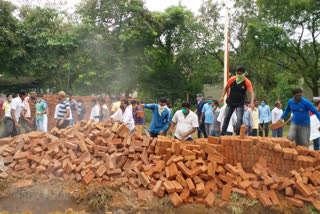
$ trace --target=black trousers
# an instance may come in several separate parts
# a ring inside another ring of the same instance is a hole
[[[160,133],[151,132],[150,130],[150,136],[154,138],[157,138],[159,134]]]
[[[198,121],[199,123],[199,127],[197,128],[198,134],[198,138],[202,138],[201,137],[203,133],[203,137],[205,138],[209,137],[208,136],[205,129],[205,124],[204,123],[200,124],[200,121]]]
[[[60,126],[58,125],[61,120],[58,120],[56,126],[58,129],[63,129],[69,126],[70,124],[70,120],[64,120],[63,124]]]
[[[258,136],[257,133],[258,133],[258,129],[252,129],[252,133],[248,135],[253,136]]]
[[[224,122],[222,128],[222,135],[227,135],[227,129],[232,115],[234,111],[235,108],[236,110],[237,121],[236,126],[236,135],[239,135],[240,133],[240,129],[243,122],[244,105],[238,106],[234,106],[228,103],[225,109],[224,115],[225,114]]]
[[[9,137],[13,137],[17,135],[18,134],[17,132],[17,128],[16,128],[13,120],[9,117],[5,117],[4,120],[4,131],[1,136],[1,138]]]
[[[267,137],[269,132],[269,123],[260,123],[261,127],[262,125],[262,130],[260,131],[259,132],[259,136],[263,137],[263,128],[265,129],[265,137]]]

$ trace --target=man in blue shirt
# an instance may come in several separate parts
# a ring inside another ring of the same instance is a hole
[[[209,96],[207,99],[207,103],[203,106],[200,120],[200,124],[204,124],[205,125],[205,129],[207,136],[211,136],[211,133],[210,133],[213,127],[213,103],[212,96]]]
[[[198,138],[202,138],[201,137],[203,133],[204,138],[207,138],[207,134],[206,132],[204,123],[201,124],[200,121],[202,113],[203,106],[204,106],[206,102],[203,99],[203,98],[202,94],[198,94],[196,95],[197,103],[197,109],[195,113],[197,114],[198,118],[199,127],[197,128],[198,132]]]
[[[266,104],[264,100],[261,100],[261,104],[258,108],[259,115],[260,121],[259,134],[262,138],[263,134],[263,128],[265,125],[265,137],[268,137],[269,128],[269,124],[271,121],[271,114],[270,107],[267,105]]]
[[[292,92],[293,98],[290,99],[287,104],[285,111],[281,117],[282,120],[292,111],[293,114],[290,127],[288,139],[292,141],[295,141],[296,145],[300,145],[304,146],[308,148],[309,144],[310,132],[310,116],[309,111],[316,115],[319,121],[320,119],[320,114],[317,110],[315,106],[308,100],[302,97],[302,93],[303,91],[299,88],[297,88],[292,90]]]
[[[144,104],[140,106],[143,108],[150,109],[153,111],[152,116],[152,120],[150,126],[150,136],[153,137],[158,137],[158,135],[163,135],[166,130],[167,130],[170,120],[170,113],[167,107],[166,106],[167,101],[163,98],[160,98],[159,104]]]

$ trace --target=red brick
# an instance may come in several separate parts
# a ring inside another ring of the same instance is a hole
[[[33,184],[33,180],[21,180],[17,181],[17,182],[13,184],[13,187],[17,188],[28,187],[32,186]]]
[[[294,191],[292,187],[287,187],[286,186],[285,191],[286,196],[294,196]]]
[[[107,170],[105,166],[103,165],[101,165],[96,172],[96,173],[98,177],[102,177],[106,171]]]
[[[269,196],[268,192],[262,191],[258,191],[257,194],[258,198],[264,207],[267,207],[272,206],[273,203],[271,201],[269,197]]]
[[[223,185],[222,187],[222,191],[221,195],[222,193],[221,199],[225,201],[229,201],[232,193],[232,186],[227,184],[228,185]]]
[[[205,187],[203,182],[198,183],[196,185],[196,189],[197,195],[200,195],[204,194],[205,190]]]
[[[183,201],[176,192],[172,192],[174,193],[169,193],[169,197],[174,205],[175,207],[179,207],[183,202]]]
[[[291,197],[285,197],[288,203],[289,203],[297,207],[303,207],[304,206],[304,202],[298,199]]]
[[[182,192],[183,191],[183,187],[178,181],[174,180],[172,182],[173,186],[174,185],[176,192]]]
[[[188,189],[184,189],[180,195],[181,198],[184,202],[189,198],[190,194],[190,190]]]
[[[245,196],[246,196],[246,192],[247,191],[243,190],[236,188],[232,188],[232,192]]]
[[[160,188],[162,187],[163,181],[162,180],[158,180],[154,188],[153,189],[153,194],[157,196],[159,195]]]
[[[175,192],[175,187],[172,183],[171,181],[165,181],[164,184],[164,186],[166,190],[168,193],[172,193]]]
[[[252,182],[248,180],[244,180],[246,181],[242,181],[241,184],[240,182],[238,186],[242,189],[246,190],[247,188],[251,186]]]
[[[320,201],[318,200],[313,200],[312,203],[312,204],[320,213]]]
[[[95,173],[92,171],[88,171],[90,172],[86,173],[85,178],[84,176],[83,180],[85,184],[89,184],[91,180],[95,177]]]
[[[257,192],[251,187],[250,186],[247,190],[247,194],[250,199],[252,200],[256,200],[257,198]]]
[[[189,190],[194,194],[196,194],[196,189],[192,180],[190,179],[192,178],[187,178],[186,180]]]
[[[215,162],[209,162],[208,165],[207,169],[208,173],[208,175],[210,178],[214,178],[215,177],[215,173],[217,165],[217,163]]]
[[[204,203],[207,207],[211,207],[213,205],[216,198],[216,196],[213,192],[209,192],[204,200]]]
[[[269,195],[274,206],[275,205],[280,205],[280,203],[275,191],[273,190],[269,190]]]
[[[297,182],[296,185],[296,187],[301,194],[306,197],[310,196],[312,193],[306,185],[301,182]]]
[[[189,187],[188,186],[187,182],[186,181],[183,177],[182,175],[177,175],[176,178],[177,181],[185,188]]]

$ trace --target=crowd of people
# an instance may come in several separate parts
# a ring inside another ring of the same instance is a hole
[[[239,135],[241,125],[246,125],[246,136],[269,136],[269,124],[282,123],[281,127],[272,130],[272,137],[283,137],[283,128],[290,120],[291,122],[288,139],[295,141],[297,145],[302,145],[308,147],[310,139],[314,141],[314,149],[319,151],[320,127],[320,104],[318,109],[308,100],[302,97],[302,89],[296,89],[292,91],[293,98],[288,101],[287,106],[283,113],[281,101],[276,101],[272,110],[264,100],[256,101],[252,85],[243,66],[239,66],[236,70],[236,76],[230,78],[223,90],[222,96],[218,101],[209,95],[205,100],[201,93],[196,95],[197,103],[194,113],[189,102],[183,102],[180,109],[173,114],[172,107],[163,97],[155,104],[144,104],[134,99],[129,100],[118,97],[114,98],[110,111],[104,97],[100,96],[91,100],[91,110],[89,119],[95,122],[101,122],[108,119],[125,124],[130,130],[131,134],[136,133],[142,136],[144,129],[147,135],[154,137],[161,135],[171,135],[174,129],[174,138],[183,141],[192,140],[192,134],[198,131],[198,138],[211,136],[232,135]],[[7,94],[5,103],[0,100],[4,130],[0,138],[19,135],[22,126],[26,133],[35,130],[46,132],[48,128],[48,118],[49,110],[46,102],[41,94],[29,96],[26,91],[21,91],[16,98],[11,94]],[[82,99],[76,100],[70,94],[60,91],[58,95],[59,102],[56,106],[54,116],[56,127],[60,129],[75,125],[79,120],[83,120],[87,111]],[[144,115],[144,109],[152,110],[152,119],[149,130],[145,127],[146,123]],[[35,105],[35,116],[31,115],[30,101]],[[247,91],[250,96],[250,103],[245,100]],[[291,116],[285,123],[284,120],[291,111]],[[223,106],[219,107],[224,102]]]

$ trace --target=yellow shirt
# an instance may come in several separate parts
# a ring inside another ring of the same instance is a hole
[[[119,101],[115,102],[112,106],[112,107],[111,111],[114,113],[118,111],[120,107],[121,103],[122,102]]]
[[[252,111],[251,107],[249,110],[251,114],[252,118],[252,129],[258,129],[259,127],[259,121],[260,123],[259,118],[259,113],[258,108],[255,107],[253,111]]]
[[[6,100],[3,104],[2,108],[3,112],[3,115],[5,115],[9,109],[10,103],[7,101]]]

